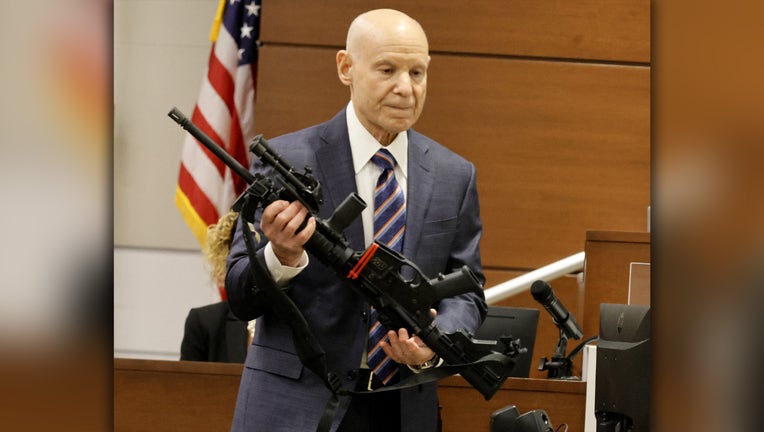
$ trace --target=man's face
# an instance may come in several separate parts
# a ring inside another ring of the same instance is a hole
[[[375,138],[386,145],[399,133],[412,127],[421,114],[425,101],[427,82],[427,71],[430,59],[427,50],[427,45],[416,38],[396,37],[370,41],[362,46],[350,60],[352,66],[348,70],[352,99],[360,121]]]

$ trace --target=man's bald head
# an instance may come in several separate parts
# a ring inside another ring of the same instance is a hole
[[[364,13],[355,18],[349,28],[346,41],[346,49],[351,55],[358,56],[363,52],[362,48],[370,43],[378,43],[386,38],[394,37],[409,41],[413,44],[421,45],[427,53],[428,43],[424,30],[418,22],[404,13],[393,9],[376,9]]]

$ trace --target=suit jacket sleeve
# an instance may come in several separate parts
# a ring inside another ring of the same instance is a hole
[[[260,291],[254,290],[255,285],[250,273],[250,257],[245,243],[243,230],[247,227],[244,218],[240,217],[237,221],[237,227],[235,231],[227,261],[226,287],[227,299],[231,310],[238,319],[245,321],[249,321],[263,315],[268,309],[267,303]],[[274,178],[273,169],[265,166],[258,158],[254,158],[250,172],[263,174],[266,178]],[[255,255],[262,266],[267,269],[263,249],[268,240],[259,232],[259,244],[257,236],[254,237],[257,249]],[[254,226],[259,228],[262,211],[260,207],[254,210]]]
[[[479,212],[479,206],[476,182],[476,171],[474,165],[469,162],[468,167],[469,173],[456,220],[456,228],[447,264],[444,269],[445,272],[457,271],[466,265],[474,272],[482,286],[485,280],[482,270],[479,245],[482,235],[482,225]],[[435,322],[443,331],[450,332],[461,330],[473,332],[479,327],[485,316],[487,308],[484,295],[482,291],[478,293],[469,293],[443,300],[437,305],[438,315]]]

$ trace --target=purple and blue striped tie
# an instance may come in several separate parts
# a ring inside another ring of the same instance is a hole
[[[377,182],[374,194],[374,237],[377,242],[384,244],[398,252],[402,251],[405,230],[406,212],[405,200],[402,189],[394,176],[395,159],[387,149],[380,149],[370,160],[381,168],[382,172]],[[377,344],[386,337],[387,329],[378,322],[376,310],[372,307],[370,317],[371,326],[369,330],[367,361],[369,366],[380,381],[386,384],[393,378],[398,371],[397,363],[390,359]]]

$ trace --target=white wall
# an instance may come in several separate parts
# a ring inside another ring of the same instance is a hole
[[[209,33],[219,0],[116,0],[114,4],[114,263],[114,356],[166,359],[177,359],[186,315],[189,308],[220,300],[216,290],[211,284],[199,252],[199,246],[173,204],[184,131],[166,115],[175,106],[190,115],[196,100],[210,51]]]
[[[190,116],[196,101],[206,68],[211,46],[209,32],[218,4],[218,0],[116,0],[114,12],[114,224],[115,245],[122,246],[191,250],[199,247],[177,211],[174,202],[184,131],[166,115],[174,106]]]
[[[189,308],[219,301],[218,289],[211,284],[200,253],[195,252],[122,248],[116,248],[114,259],[114,356],[118,357],[178,360],[185,319]]]

